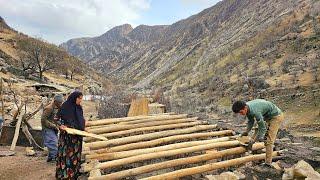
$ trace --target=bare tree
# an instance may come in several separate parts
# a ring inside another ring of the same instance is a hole
[[[42,42],[39,40],[31,38],[22,37],[18,39],[18,43],[17,43],[20,50],[24,52],[21,59],[21,64],[23,68],[28,69],[32,68],[38,75],[38,79],[43,80],[43,73],[54,68],[56,64],[60,59],[61,61],[61,50],[55,46]]]

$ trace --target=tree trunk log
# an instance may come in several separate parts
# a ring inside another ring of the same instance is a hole
[[[136,142],[146,140],[154,139],[162,137],[173,136],[171,135],[185,134],[200,131],[208,130],[213,129],[217,127],[217,125],[200,125],[193,127],[184,129],[172,130],[165,131],[139,135],[121,138],[109,140],[107,141],[101,141],[89,143],[86,143],[86,147],[88,147],[91,149],[89,150],[99,149],[114,145],[126,144],[127,143]]]
[[[247,151],[246,148],[242,147],[236,147],[234,148],[228,149],[220,151],[213,153],[206,154],[189,157],[171,160],[149,165],[139,167],[127,170],[121,171],[106,175],[105,175],[100,178],[109,179],[119,179],[151,172],[163,169],[170,168],[182,165],[193,164],[202,162],[216,159],[232,155],[235,155],[244,153]],[[256,150],[264,148],[264,143],[258,143],[253,145],[253,150]]]
[[[187,118],[188,115],[187,114],[175,115],[164,115],[160,114],[162,115],[150,116],[137,116],[131,117],[117,118],[103,119],[99,120],[89,121],[88,122],[86,126],[90,127],[92,126],[96,126],[112,124],[116,123],[132,121],[137,120],[148,119],[151,121],[163,120],[178,119]]]
[[[189,153],[194,152],[211,149],[215,148],[230,147],[240,145],[239,141],[236,140],[234,141],[219,142],[215,143],[202,145],[191,147],[174,150],[165,151],[146,154],[139,155],[121,159],[106,162],[100,163],[96,166],[96,168],[101,169],[105,169],[119,166],[132,163],[139,162],[146,160],[154,159],[159,158],[173,156],[175,155]],[[87,172],[91,171],[93,169],[88,168],[89,167],[84,164],[82,167],[82,171]]]
[[[196,118],[190,118],[186,119],[181,119],[173,120],[159,121],[151,122],[140,124],[128,124],[120,125],[122,124],[116,125],[112,125],[104,127],[92,129],[88,129],[87,131],[91,133],[97,134],[101,134],[110,132],[114,132],[116,131],[132,129],[137,128],[154,126],[161,125],[174,124],[178,123],[191,122],[196,120]]]
[[[100,136],[103,136],[107,138],[118,136],[126,135],[139,132],[153,131],[158,130],[162,130],[178,128],[187,127],[203,124],[204,124],[203,122],[199,121],[196,122],[180,123],[175,124],[163,125],[147,127],[145,127],[120,131],[110,133],[100,134]],[[94,138],[87,137],[83,139],[87,142],[94,141],[96,140]]]
[[[199,133],[187,134],[171,136],[170,137],[166,137],[153,140],[127,144],[113,147],[102,149],[90,151],[91,152],[96,153],[100,153],[115,152],[129,150],[143,148],[155,146],[171,142],[181,140],[186,140],[196,138],[204,138],[216,136],[230,135],[234,132],[231,130],[225,130],[221,131],[209,132]],[[86,151],[82,153],[84,154],[88,154],[90,152]]]
[[[163,174],[146,178],[143,180],[159,180],[176,179],[187,176],[206,172],[220,169],[238,165],[253,161],[257,161],[265,159],[266,154],[260,154],[258,155],[251,155],[244,157],[228,160],[215,163],[212,163],[200,166],[189,168],[179,170],[168,173]],[[279,152],[275,152],[274,151],[273,156],[277,156]]]
[[[230,138],[228,137],[223,137],[221,138],[206,140],[197,141],[185,142],[173,144],[157,147],[142,149],[133,150],[127,151],[114,152],[110,153],[96,154],[90,154],[85,157],[88,159],[96,159],[100,161],[103,160],[103,161],[110,160],[119,159],[134,156],[142,154],[154,153],[155,152],[166,151],[174,149],[177,149],[189,147],[201,145],[230,140]]]

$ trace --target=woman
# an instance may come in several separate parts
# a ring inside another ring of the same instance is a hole
[[[80,174],[81,161],[82,141],[82,136],[68,134],[64,129],[68,127],[74,128],[80,130],[84,130],[85,126],[85,120],[83,116],[83,110],[80,104],[82,100],[83,95],[80,91],[75,91],[69,95],[68,99],[62,104],[61,108],[58,112],[56,118],[59,123],[61,123],[60,127],[60,134],[58,144],[58,149],[56,169],[56,179],[77,179]]]

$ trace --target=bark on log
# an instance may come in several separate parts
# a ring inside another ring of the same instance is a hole
[[[159,121],[151,122],[140,124],[128,124],[120,125],[122,124],[117,125],[113,125],[107,126],[100,128],[90,129],[86,130],[91,133],[97,134],[101,134],[105,133],[118,131],[122,130],[135,129],[133,128],[147,127],[160,125],[173,124],[187,122],[191,122],[196,120],[196,118],[190,118],[186,119],[181,119],[173,120]]]
[[[143,180],[159,180],[176,179],[187,176],[206,172],[220,169],[243,164],[249,162],[253,161],[257,161],[265,159],[266,154],[261,154],[257,155],[251,155],[244,157],[228,160],[215,163],[212,163],[196,167],[183,169],[159,175],[146,178]],[[271,155],[276,156],[277,156],[279,152],[275,152]]]
[[[189,157],[171,160],[149,165],[139,167],[127,170],[117,172],[101,176],[101,178],[108,179],[119,179],[151,172],[163,169],[170,168],[182,165],[199,163],[202,162],[220,158],[232,155],[235,155],[244,153],[247,151],[246,148],[242,147],[234,147],[236,148],[232,148],[220,151],[213,153],[200,155]],[[253,145],[253,150],[256,150],[264,148],[264,143],[257,143]]]
[[[181,123],[165,125],[153,126],[149,127],[145,127],[120,131],[109,133],[100,134],[100,136],[103,136],[107,138],[118,136],[121,136],[130,134],[140,132],[153,131],[158,130],[162,130],[178,128],[193,126],[197,125],[204,124],[204,123],[200,121],[197,121],[195,122]],[[93,138],[87,137],[83,139],[86,142],[95,141],[95,139]]]
[[[185,134],[200,131],[208,130],[213,129],[217,127],[217,125],[201,125],[193,127],[184,129],[175,130],[171,130],[146,134],[139,135],[121,138],[109,140],[110,141],[101,141],[89,143],[86,143],[86,147],[89,147],[91,151],[92,150],[99,149],[107,147],[114,145],[118,145],[123,144],[140,141],[154,139],[162,137],[173,136],[171,135]]]
[[[234,141],[219,142],[215,143],[202,145],[174,150],[165,151],[152,153],[148,154],[139,155],[121,159],[106,162],[100,163],[96,166],[96,168],[101,169],[105,169],[119,166],[132,163],[139,162],[152,159],[166,157],[182,154],[194,152],[211,149],[215,148],[230,147],[240,145],[239,141],[236,140]],[[84,172],[88,172],[92,170],[92,169],[84,164],[83,163],[82,170]]]
[[[225,137],[221,138],[207,140],[195,141],[185,142],[173,144],[157,147],[142,149],[133,150],[127,151],[114,152],[110,153],[94,154],[90,154],[85,157],[88,159],[96,159],[100,161],[119,159],[129,157],[138,155],[143,154],[153,153],[155,152],[166,151],[174,149],[177,149],[189,147],[201,145],[230,140],[230,138],[228,137]]]
[[[145,141],[141,142],[127,144],[108,148],[90,151],[90,152],[94,153],[98,153],[115,152],[129,150],[143,148],[150,147],[163,144],[180,140],[187,140],[195,138],[204,138],[216,136],[231,135],[232,135],[233,131],[231,130],[224,130],[222,131],[208,132],[202,133],[198,133],[188,134],[178,135],[162,138],[157,139],[149,141]],[[82,153],[85,154],[89,154],[89,151],[86,151]]]
[[[188,115],[186,114],[181,114],[179,115],[166,115],[148,116],[139,116],[131,117],[117,118],[103,119],[99,120],[89,121],[88,122],[86,126],[89,127],[94,126],[98,126],[112,124],[123,122],[132,121],[137,120],[148,119],[151,121],[163,120],[168,119],[166,120],[175,119],[187,118]]]

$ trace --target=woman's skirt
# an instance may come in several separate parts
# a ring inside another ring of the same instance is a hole
[[[65,131],[61,131],[60,134],[58,142],[58,150],[56,168],[56,178],[59,179],[77,179],[80,174],[79,169],[80,171],[81,163],[82,141],[82,137],[77,135],[71,135],[66,133]]]

